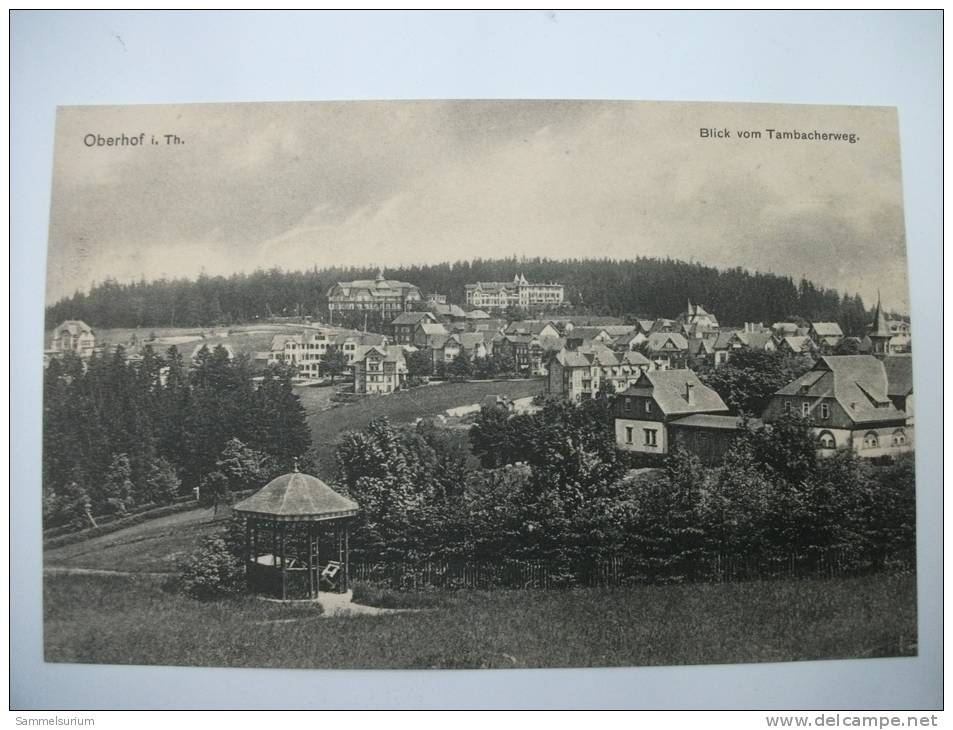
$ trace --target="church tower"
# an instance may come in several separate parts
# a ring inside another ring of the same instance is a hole
[[[889,354],[889,342],[892,336],[881,306],[880,295],[878,291],[878,299],[873,322],[869,335],[871,343],[871,353],[878,356]]]

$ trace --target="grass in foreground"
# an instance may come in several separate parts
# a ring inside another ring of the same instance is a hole
[[[46,661],[127,664],[270,667],[366,668],[472,668],[628,666],[753,662],[916,655],[915,578],[908,574],[845,579],[546,591],[444,592],[445,606],[426,611],[344,618],[322,618],[309,607],[279,605],[247,597],[205,604],[163,590],[159,578],[49,574],[44,581],[45,651]]]

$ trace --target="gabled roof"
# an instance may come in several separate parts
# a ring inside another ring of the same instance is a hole
[[[515,321],[508,324],[505,330],[506,334],[533,334],[538,335],[547,327],[551,327],[558,332],[558,330],[555,325],[551,320],[525,320],[523,321]]]
[[[834,397],[854,422],[862,423],[880,421],[900,420],[906,416],[892,405],[888,397],[887,372],[882,362],[871,355],[822,356],[812,370],[777,391],[776,395],[793,395],[818,399],[826,397]]]
[[[234,505],[233,510],[240,513],[282,521],[321,521],[353,516],[359,512],[359,504],[337,493],[321,480],[313,476],[295,471],[275,478],[256,493]]]
[[[795,335],[791,336],[786,336],[782,338],[782,341],[786,343],[794,352],[802,352],[814,350],[815,346],[813,341],[810,337],[801,335]]]
[[[738,339],[738,332],[732,331],[720,331],[713,339],[711,346],[714,350],[724,350],[729,348],[734,340]]]
[[[435,335],[447,335],[448,331],[444,325],[440,323],[425,321],[423,321],[418,324],[418,329],[428,336]]]
[[[683,351],[687,351],[688,347],[688,341],[680,332],[669,333],[653,332],[648,336],[647,347],[650,351],[657,352],[665,348],[669,342],[674,349]]]
[[[355,352],[354,362],[361,362],[374,353],[383,357],[383,362],[399,362],[404,360],[404,351],[401,346],[393,345],[388,346],[376,345],[370,346],[362,346]]]
[[[569,350],[563,349],[558,352],[555,359],[561,366],[569,368],[576,367],[590,367],[591,363],[590,358],[584,353],[574,350]]]
[[[423,320],[436,321],[433,314],[430,312],[427,311],[423,312],[404,312],[397,316],[391,323],[393,325],[415,325]]]
[[[745,345],[754,350],[763,350],[768,343],[772,338],[771,332],[739,332],[738,337]]]
[[[614,338],[620,337],[635,333],[637,329],[636,325],[608,325],[601,328],[609,335]]]
[[[605,327],[581,326],[576,326],[567,334],[574,339],[591,340],[603,335],[607,336],[611,338]]]
[[[717,392],[702,383],[694,372],[688,369],[644,371],[635,383],[622,393],[626,395],[651,396],[665,415],[711,412],[726,412],[728,408]],[[691,404],[686,397],[689,384],[691,387]]]
[[[471,311],[465,312],[465,317],[468,319],[489,319],[490,315],[486,312],[480,309],[476,309]]]
[[[651,361],[642,354],[635,351],[627,351],[621,355],[621,364],[643,366],[647,366],[651,364]]]
[[[887,355],[882,360],[888,380],[887,391],[888,396],[906,396],[913,392],[912,355]]]
[[[462,347],[468,350],[486,343],[483,332],[463,332],[455,335]]]
[[[811,326],[816,334],[823,337],[843,337],[843,332],[840,326],[837,322],[812,322]]]
[[[76,336],[82,334],[93,334],[93,330],[84,322],[81,320],[66,320],[53,331],[59,333],[64,329],[68,330],[71,336]]]
[[[431,310],[439,316],[453,317],[462,319],[466,317],[466,314],[460,306],[456,304],[442,304],[436,303],[431,305]]]

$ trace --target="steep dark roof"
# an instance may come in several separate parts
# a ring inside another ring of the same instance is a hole
[[[251,496],[233,506],[234,511],[254,517],[260,517],[283,521],[319,521],[336,519],[356,515],[360,506],[355,502],[339,494],[318,478],[298,472],[292,472],[275,478],[260,490]]]
[[[686,369],[645,371],[636,382],[626,390],[624,394],[652,397],[666,415],[679,413],[724,412],[729,410],[717,392],[703,384],[692,370]],[[686,399],[687,385],[692,385],[692,404]]]
[[[912,362],[912,355],[890,355],[883,358],[883,364],[888,378],[887,393],[891,396],[905,396],[913,392]]]
[[[888,421],[903,419],[904,415],[891,404],[888,398],[886,369],[881,361],[871,355],[848,355],[844,356],[829,356],[820,358],[812,370],[777,391],[777,395],[794,395],[814,398],[833,397],[838,401],[848,416],[855,422]]]

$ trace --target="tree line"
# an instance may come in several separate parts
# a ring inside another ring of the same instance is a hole
[[[465,285],[479,281],[510,281],[520,272],[531,282],[555,281],[564,284],[571,311],[603,315],[673,318],[685,310],[687,300],[707,306],[723,324],[738,325],[748,321],[771,322],[796,318],[839,322],[846,335],[864,335],[872,317],[860,297],[822,287],[806,280],[736,268],[724,270],[679,260],[640,257],[633,260],[515,258],[481,259],[426,265],[407,265],[386,270],[386,277],[411,282],[426,294],[446,294],[452,302],[465,303]],[[88,292],[77,292],[47,307],[45,324],[49,330],[67,319],[82,319],[95,328],[193,327],[244,323],[277,316],[305,316],[327,319],[327,291],[335,282],[374,278],[378,271],[370,267],[339,267],[292,272],[275,269],[221,276],[200,275],[197,279],[166,279],[122,283],[112,279],[93,285]],[[364,316],[352,315],[340,324],[364,326]],[[379,331],[383,323],[371,312],[368,329]]]
[[[270,476],[290,470],[294,458],[303,455],[312,443],[303,408],[292,388],[292,371],[278,366],[270,367],[255,384],[247,358],[230,359],[224,348],[202,348],[189,368],[174,345],[162,357],[146,345],[140,359],[129,360],[121,347],[108,356],[94,357],[85,364],[73,355],[52,361],[44,376],[43,471],[44,526],[72,523],[86,526],[98,515],[127,513],[145,505],[168,503],[198,487],[206,499],[224,499],[228,492],[263,485]]]
[[[484,408],[467,436],[423,423],[414,429],[400,429],[382,420],[345,436],[337,453],[340,466],[338,486],[362,504],[354,540],[354,560],[421,564],[428,560],[490,562],[533,560],[564,566],[567,582],[580,581],[590,566],[609,559],[625,559],[634,580],[650,582],[705,580],[716,557],[780,562],[795,553],[818,567],[833,550],[843,556],[848,570],[880,570],[892,564],[912,565],[915,552],[915,509],[913,460],[905,457],[888,467],[874,466],[847,452],[819,460],[806,423],[793,418],[767,430],[743,431],[719,469],[705,468],[688,452],[678,451],[667,457],[663,470],[629,473],[625,455],[615,448],[609,400],[602,398],[578,404],[548,400],[537,414],[511,416],[498,408]]]

